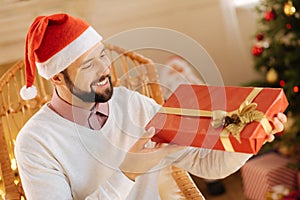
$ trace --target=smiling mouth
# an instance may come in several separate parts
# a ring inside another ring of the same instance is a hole
[[[94,82],[93,85],[96,86],[105,86],[109,83],[109,79],[107,76],[102,78],[97,82]]]
[[[94,84],[97,86],[103,86],[107,84],[108,82],[108,78],[105,78],[105,79]]]

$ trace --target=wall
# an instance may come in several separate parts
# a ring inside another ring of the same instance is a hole
[[[224,16],[224,11],[220,0],[190,0],[186,1],[178,0],[157,0],[147,1],[133,0],[129,1],[115,0],[108,1],[98,0],[80,0],[76,1],[66,0],[45,0],[41,1],[35,0],[28,1],[12,2],[7,1],[7,5],[0,7],[0,64],[11,62],[17,59],[22,58],[25,35],[30,24],[36,15],[58,12],[68,12],[74,15],[82,17],[89,21],[102,36],[106,38],[126,30],[143,27],[160,27],[175,30],[192,38],[205,48],[218,67],[221,74],[226,85],[237,85],[258,76],[253,70],[250,49],[250,36],[254,31],[253,17],[250,15],[251,11],[245,10],[238,10],[239,28],[241,34],[242,43],[235,43],[230,35],[230,28],[226,27],[226,23],[227,16]],[[150,56],[158,63],[164,63],[169,54],[162,52],[145,52]]]

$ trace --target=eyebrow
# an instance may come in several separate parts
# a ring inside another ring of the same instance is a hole
[[[83,62],[81,65],[84,65],[92,61],[95,57],[94,57],[92,58],[91,58]],[[105,47],[101,50],[100,55],[107,49]]]

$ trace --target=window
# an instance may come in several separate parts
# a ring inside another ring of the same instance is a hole
[[[236,7],[250,6],[253,5],[257,4],[259,1],[260,0],[233,0]]]

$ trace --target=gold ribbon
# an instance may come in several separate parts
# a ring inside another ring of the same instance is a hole
[[[263,128],[267,134],[271,134],[272,128],[268,120],[263,112],[256,110],[258,104],[254,103],[251,103],[256,96],[261,92],[262,88],[254,88],[245,100],[240,106],[239,109],[229,112],[224,111],[220,110],[211,111],[203,110],[191,109],[179,108],[167,107],[163,107],[158,111],[159,113],[168,114],[187,116],[200,117],[212,117],[212,127],[217,128],[223,126],[224,128],[220,134],[220,139],[226,151],[234,152],[234,149],[230,141],[229,137],[230,133],[234,136],[234,138],[241,142],[240,137],[241,132],[248,123],[255,121],[260,122]]]

